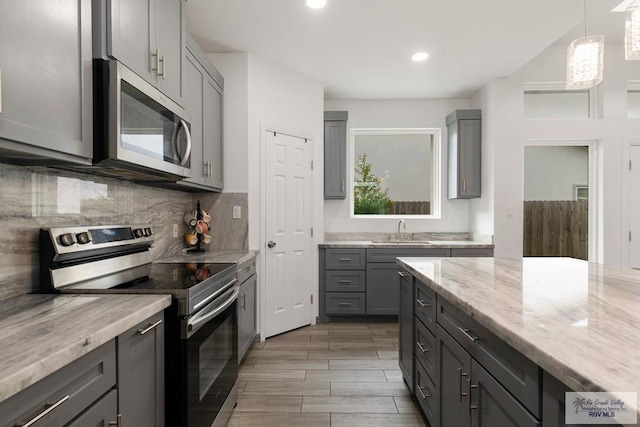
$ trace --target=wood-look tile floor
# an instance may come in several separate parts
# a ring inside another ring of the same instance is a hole
[[[305,327],[271,338],[254,346],[241,365],[238,380],[239,392],[238,403],[229,422],[229,427],[249,426],[274,427],[290,426],[339,427],[379,426],[383,427],[426,426],[403,381],[398,365],[398,323],[331,323]]]

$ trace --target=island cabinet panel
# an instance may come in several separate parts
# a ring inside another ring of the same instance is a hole
[[[415,298],[414,302],[415,308],[415,315],[425,326],[433,332],[435,332],[436,318],[436,294],[424,284],[418,280],[415,280]]]
[[[415,342],[414,351],[417,359],[434,383],[438,384],[438,379],[436,361],[437,339],[420,320],[415,320]]]
[[[63,368],[48,376],[19,393],[0,403],[0,425],[5,426],[23,425],[43,414],[37,426],[60,426],[65,425],[75,418],[80,415],[104,394],[116,386],[116,352],[115,339],[107,343],[85,355]],[[116,421],[116,414],[114,410],[110,421]]]
[[[567,424],[565,417],[565,393],[573,391],[550,374],[544,370],[543,375],[543,391],[542,396],[543,402],[542,427],[586,427],[593,426],[593,424]],[[609,424],[612,425],[620,425],[618,424]]]
[[[414,295],[414,278],[407,271],[401,270],[398,273],[400,277],[400,283],[399,298],[400,302],[399,325],[399,364],[405,383],[413,394],[414,391],[414,317],[413,313]]]
[[[439,416],[440,396],[436,385],[423,368],[420,363],[416,363],[415,376],[415,395],[420,406],[431,426],[434,427],[439,425]]]
[[[469,426],[468,401],[468,382],[471,372],[471,356],[439,325],[436,330],[438,341],[438,358],[439,362],[438,371],[440,391],[441,411],[439,417],[442,427],[460,427]]]

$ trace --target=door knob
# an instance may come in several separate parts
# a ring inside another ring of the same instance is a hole
[[[276,242],[273,241],[269,241],[267,244],[268,247],[270,248],[274,248],[276,246]]]

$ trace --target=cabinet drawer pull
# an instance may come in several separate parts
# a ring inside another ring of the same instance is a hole
[[[473,389],[477,389],[478,386],[476,385],[471,384],[471,380],[467,378],[467,391],[468,409],[468,413],[469,417],[471,415],[471,411],[479,408],[475,405],[471,405],[471,390]]]
[[[406,277],[411,276],[407,273],[402,271],[398,271],[398,275],[401,277]]]
[[[467,377],[468,375],[469,374],[465,373],[462,372],[462,368],[458,368],[457,370],[458,374],[457,389],[459,402],[462,402],[462,397],[467,396],[467,393],[463,392],[462,391],[462,377]]]
[[[349,258],[339,258],[339,261],[342,262],[349,262],[353,259]]]
[[[352,303],[342,302],[340,302],[339,305],[342,306],[352,306]]]
[[[421,306],[419,307],[426,308],[428,307],[432,304],[426,303],[423,301],[419,299],[416,300],[416,302]]]
[[[122,427],[122,414],[118,414],[117,417],[116,421],[110,421],[108,425],[110,426],[121,427]]]
[[[417,344],[417,346],[423,354],[430,351],[430,349],[429,348],[425,348],[419,341],[415,343]]]
[[[155,58],[155,68],[154,68],[151,70],[156,72],[156,75],[160,75],[160,53],[158,49],[157,48],[153,54],[152,52],[152,57]]]
[[[56,402],[51,404],[49,403],[46,404],[47,408],[39,414],[37,415],[29,421],[25,423],[20,422],[13,425],[16,427],[29,427],[33,425],[46,416],[52,412],[71,398],[68,394],[60,399]]]
[[[342,279],[344,280],[339,280],[339,283],[344,284],[348,284],[352,283],[352,280],[346,280]]]
[[[423,388],[418,385],[417,386],[418,391],[421,396],[422,399],[425,400],[430,397],[431,397],[430,395],[426,394],[423,392]]]
[[[143,335],[149,332],[158,326],[162,323],[163,323],[163,320],[160,320],[150,325],[146,328],[144,329],[140,329],[136,332],[140,335]]]
[[[479,337],[470,334],[473,332],[470,329],[466,328],[458,327],[459,330],[474,343],[478,340],[479,340]]]

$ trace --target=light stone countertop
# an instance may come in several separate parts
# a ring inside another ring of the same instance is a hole
[[[8,398],[135,326],[146,319],[163,310],[171,304],[171,297],[167,295],[124,295],[120,294],[100,295],[59,295],[29,294],[0,301],[0,402]]]
[[[239,265],[257,256],[259,251],[255,250],[228,250],[224,251],[209,251],[196,253],[192,252],[172,257],[155,260],[156,263],[196,262],[199,263],[235,263]]]
[[[640,271],[567,258],[535,258],[513,259],[489,258],[437,258],[398,258],[397,263],[474,319],[575,391],[640,392]]]
[[[330,241],[319,244],[319,248],[334,248],[338,249],[345,248],[363,248],[367,249],[380,248],[386,249],[391,248],[397,249],[404,248],[417,248],[421,249],[430,248],[438,249],[459,248],[473,248],[477,249],[484,248],[494,248],[495,244],[484,243],[467,240],[435,241],[414,241],[386,242],[382,241],[378,242],[364,240],[362,241]]]

